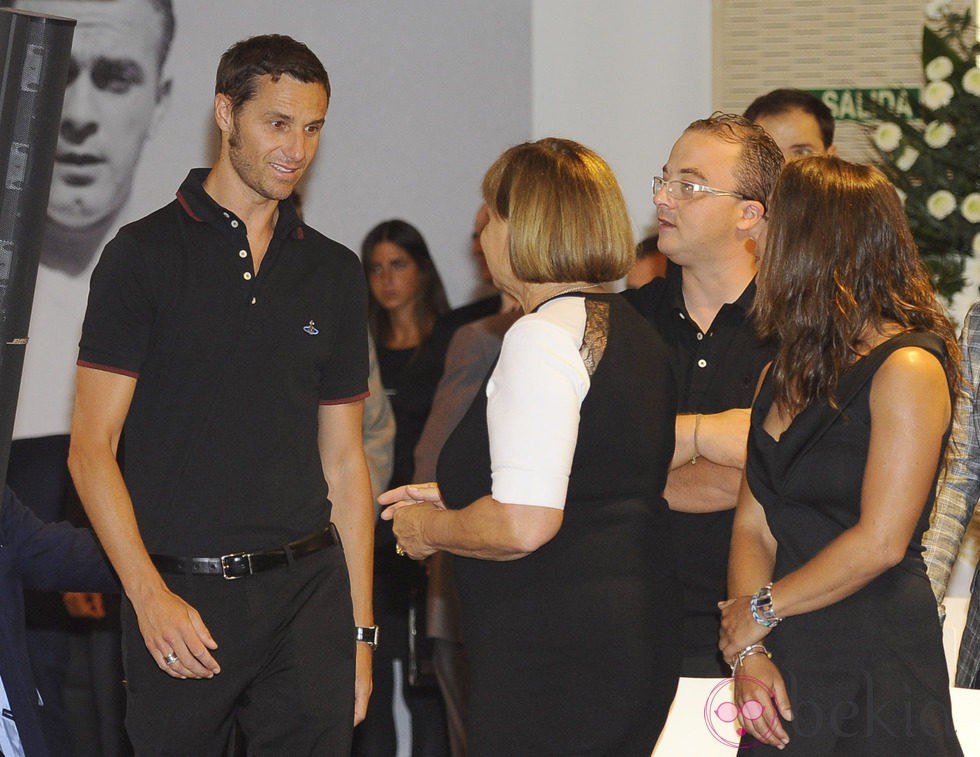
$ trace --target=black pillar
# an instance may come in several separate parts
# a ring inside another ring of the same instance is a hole
[[[0,8],[0,487],[5,482],[13,428],[39,260],[75,24],[75,20]]]

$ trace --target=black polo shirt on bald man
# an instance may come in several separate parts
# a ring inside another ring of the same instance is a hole
[[[215,202],[202,188],[209,169],[194,169],[180,187],[175,201],[137,222],[124,226],[107,246],[93,275],[80,346],[79,365],[132,376],[138,380],[125,426],[125,476],[143,538],[150,553],[202,556],[276,547],[327,525],[331,508],[317,443],[319,405],[356,401],[367,395],[366,287],[360,264],[353,252],[301,223],[290,200],[280,202],[276,227],[257,276],[254,271],[244,223]]]
[[[683,296],[681,267],[669,262],[666,278],[655,279],[640,289],[626,291],[624,295],[657,330],[667,344],[677,388],[679,414],[711,414],[734,408],[750,408],[760,372],[775,356],[774,344],[757,337],[748,313],[754,299],[756,286],[753,280],[735,302],[723,305],[709,328],[704,333],[688,314]],[[720,614],[716,603],[727,598],[727,570],[734,509],[708,513],[688,513],[671,510],[671,527],[679,577],[684,588],[685,611],[683,645],[686,656],[712,656],[718,649]]]

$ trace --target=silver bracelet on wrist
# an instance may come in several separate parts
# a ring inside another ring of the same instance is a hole
[[[770,583],[759,589],[752,597],[750,601],[750,607],[754,620],[759,624],[767,628],[774,628],[782,621],[782,617],[778,617],[773,606],[772,589],[773,584]]]
[[[744,663],[745,659],[753,655],[760,654],[764,654],[770,659],[772,659],[772,655],[764,645],[760,643],[755,643],[746,647],[735,655],[729,663],[733,675],[735,675],[738,667]]]

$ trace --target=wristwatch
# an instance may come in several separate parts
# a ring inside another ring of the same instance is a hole
[[[368,644],[372,650],[376,649],[379,642],[379,632],[380,630],[378,625],[367,627],[355,626],[355,638],[356,642],[362,642]]]

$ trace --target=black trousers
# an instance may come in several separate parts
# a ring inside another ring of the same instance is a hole
[[[213,679],[176,680],[160,670],[146,648],[131,604],[125,600],[122,613],[125,669],[128,681],[127,728],[138,755],[225,755],[237,725],[253,755],[342,755],[350,753],[354,694],[354,623],[346,566],[342,549],[337,545],[296,561],[292,566],[274,569],[230,582],[215,576],[164,576],[172,590],[197,609],[219,647],[213,653],[222,669]]]

